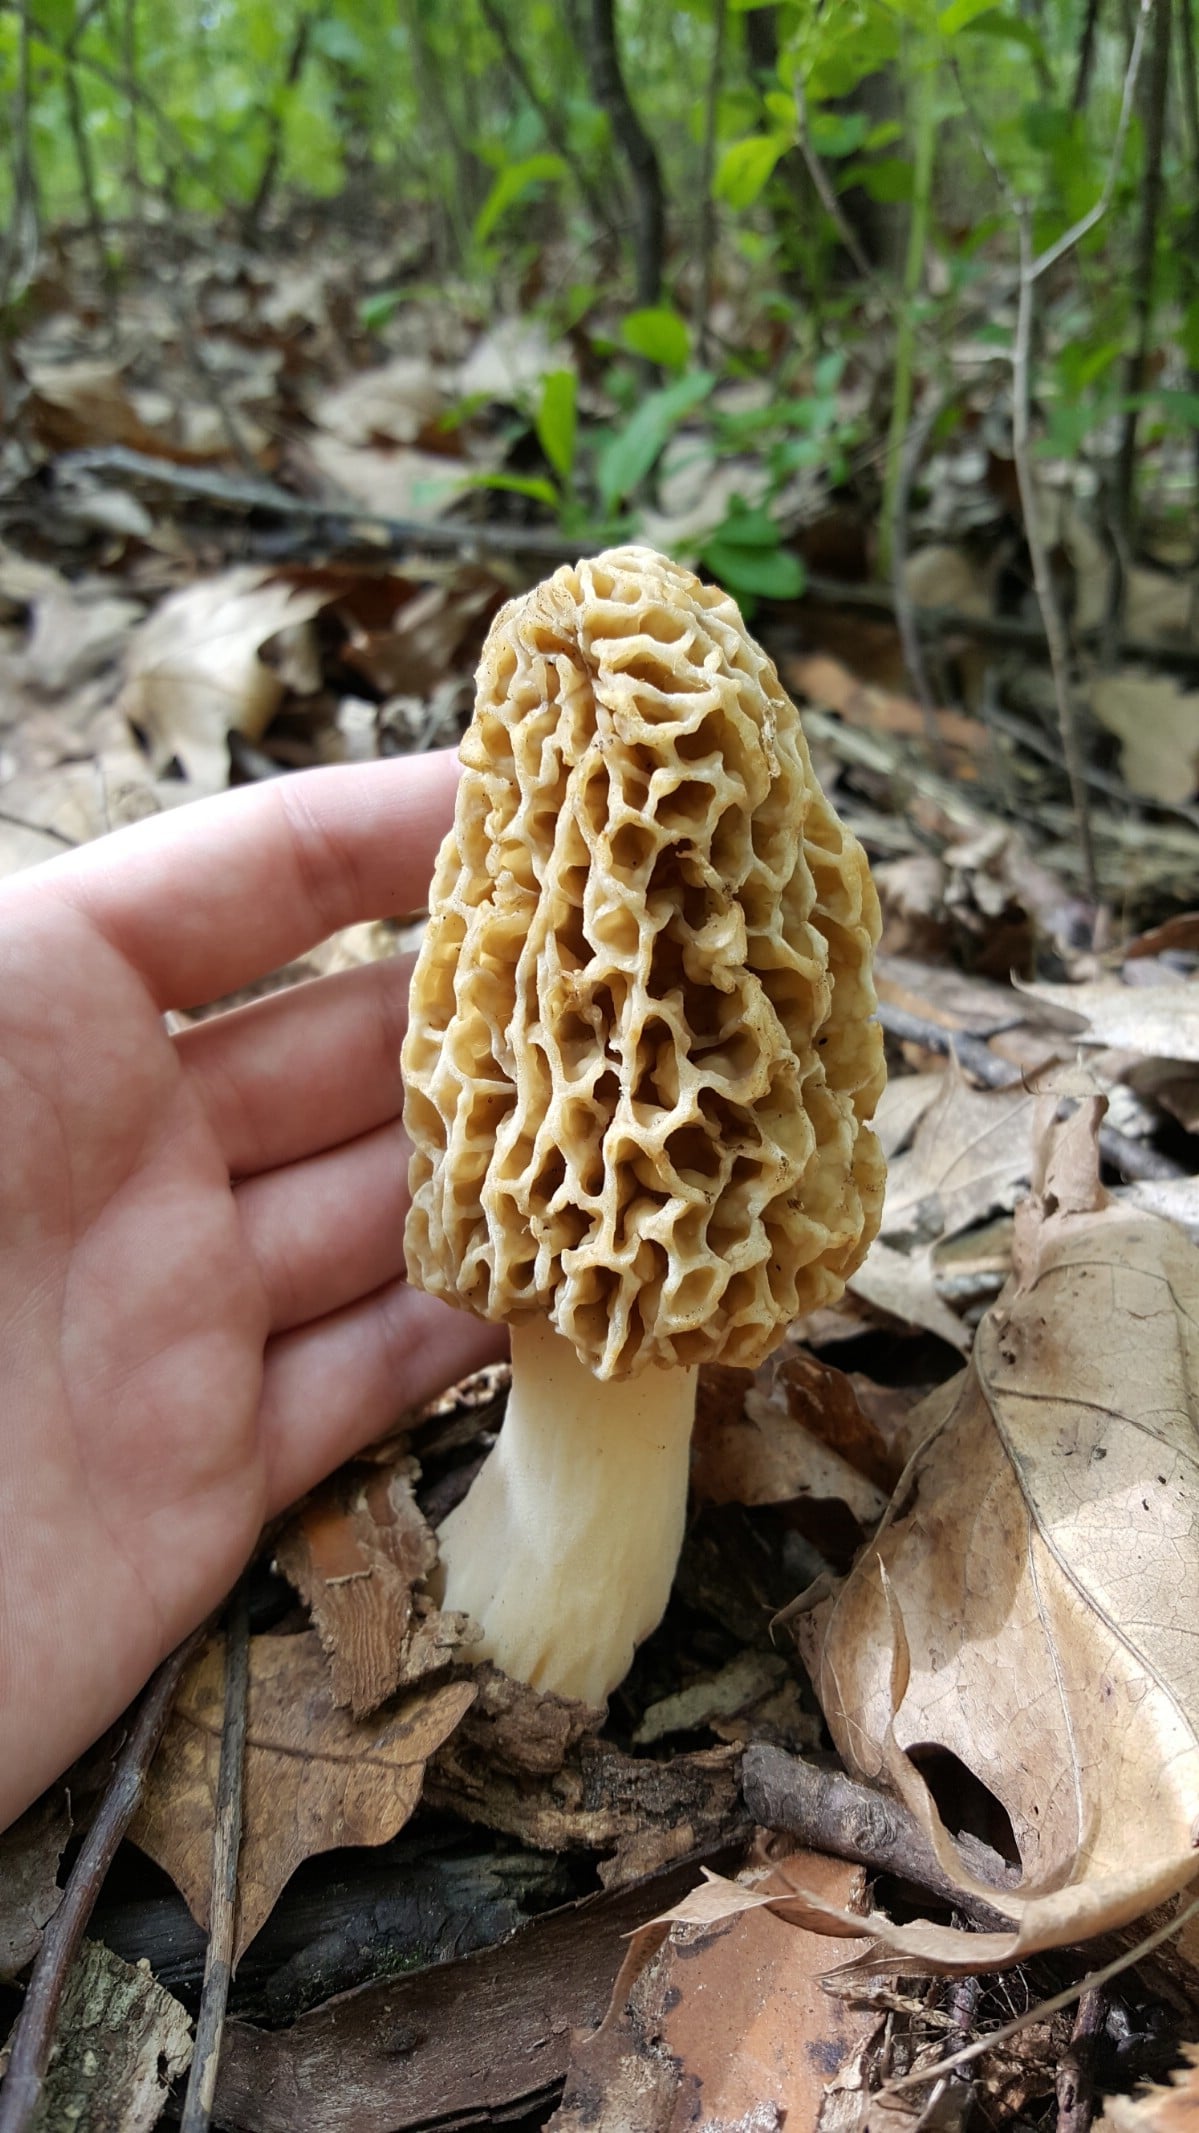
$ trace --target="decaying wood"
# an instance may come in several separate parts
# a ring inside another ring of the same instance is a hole
[[[468,1723],[459,1727],[429,1767],[424,1790],[427,1802],[546,1850],[587,1849],[609,1854],[599,1873],[606,1888],[618,1889],[658,1872],[675,1860],[734,1842],[749,1830],[737,1789],[738,1748],[731,1746],[685,1754],[664,1762],[626,1756],[609,1742],[588,1735],[569,1748],[558,1767],[535,1775],[505,1763],[485,1735]]]
[[[590,2029],[603,2018],[628,1935],[695,1879],[695,1865],[690,1863],[647,1885],[586,1900],[542,1918],[501,1947],[337,1997],[283,2032],[265,2032],[243,2024],[230,2024],[217,2096],[216,2120],[231,2133],[288,2133],[319,2124],[322,2133],[402,2133],[436,2123],[440,2133],[486,2124],[491,2113],[551,2100],[567,2066],[572,2029]]]
[[[147,1967],[127,1965],[100,1944],[86,1940],[67,1982],[56,2039],[36,2118],[37,2133],[149,2133],[159,2120],[171,2082],[186,2070],[192,2054],[191,2023],[184,2008],[156,1982]]]

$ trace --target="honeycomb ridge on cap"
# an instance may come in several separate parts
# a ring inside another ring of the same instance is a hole
[[[652,550],[627,546],[566,568],[498,613],[483,651],[454,822],[438,856],[403,1056],[412,1199],[405,1240],[410,1280],[493,1321],[546,1314],[599,1377],[714,1360],[756,1366],[797,1316],[836,1298],[879,1227],[885,1164],[869,1121],[885,1075],[870,967],[880,916],[864,853],[817,785],[796,710],[730,597]]]

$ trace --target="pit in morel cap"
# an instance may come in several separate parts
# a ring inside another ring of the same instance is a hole
[[[599,1703],[664,1612],[682,1535],[698,1364],[759,1364],[797,1316],[836,1299],[876,1234],[886,1173],[870,1120],[885,1075],[870,967],[880,919],[865,856],[817,785],[797,712],[729,596],[651,550],[627,546],[564,569],[498,614],[484,649],[453,827],[438,857],[403,1057],[413,1196],[405,1238],[409,1280],[512,1330],[513,1386],[500,1438],[467,1497],[440,1528],[446,1603],[483,1623],[482,1656],[541,1688]]]

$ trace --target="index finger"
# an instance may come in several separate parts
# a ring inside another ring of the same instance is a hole
[[[210,1002],[287,963],[346,925],[418,909],[426,899],[436,851],[452,817],[458,774],[457,755],[443,752],[300,772],[197,802],[100,838],[95,843],[12,878],[0,891],[0,909],[51,887],[74,904],[141,974],[160,1007],[185,1009]]]

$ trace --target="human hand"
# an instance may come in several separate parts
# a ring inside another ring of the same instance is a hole
[[[399,1066],[411,958],[387,961],[289,990],[171,1036],[163,1016],[234,992],[347,924],[420,906],[454,801],[455,759],[440,755],[300,774],[185,807],[0,883],[0,1829],[120,1713],[159,1662],[229,1591],[266,1521],[414,1404],[502,1349],[497,1330],[405,1286],[402,1245],[408,1187]]]

